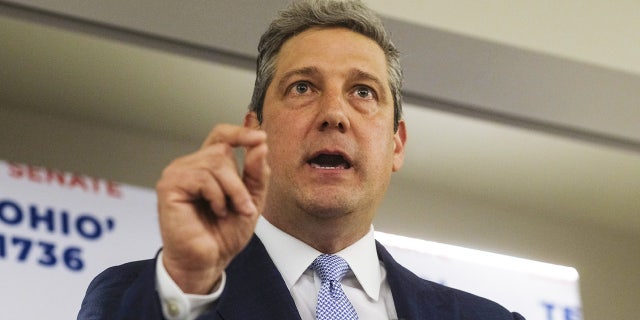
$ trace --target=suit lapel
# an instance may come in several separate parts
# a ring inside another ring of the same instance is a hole
[[[228,320],[241,319],[262,319],[260,320],[300,319],[299,313],[282,277],[258,237],[254,235],[247,246],[232,262],[226,270],[227,278],[225,289],[217,304],[217,315],[222,319]]]
[[[377,252],[379,258],[384,264],[386,271],[386,277],[392,293],[398,319],[408,320],[421,319],[450,319],[452,315],[450,309],[445,302],[444,292],[437,290],[437,286],[433,283],[419,277],[395,261],[390,254],[380,243],[376,241]]]
[[[232,262],[227,269],[227,282],[223,293],[218,301],[211,310],[216,313],[213,318],[228,320],[237,320],[258,319],[263,320],[300,319],[299,313],[282,277],[260,241],[255,234],[247,246]],[[376,241],[378,257],[384,264],[387,273],[386,277],[392,293],[398,319],[406,320],[425,319],[455,319],[458,309],[444,301],[450,300],[444,290],[438,290],[438,285],[419,277],[396,262],[389,253],[380,243]],[[198,319],[207,319],[213,315],[207,313]]]

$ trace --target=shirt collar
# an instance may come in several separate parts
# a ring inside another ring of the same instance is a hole
[[[260,216],[255,232],[262,242],[271,258],[284,279],[286,286],[290,290],[309,266],[321,252],[272,225],[268,220]],[[361,286],[371,299],[378,301],[382,277],[375,242],[373,225],[363,238],[336,254],[346,260]]]

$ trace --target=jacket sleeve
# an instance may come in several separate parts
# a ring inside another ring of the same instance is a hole
[[[516,312],[511,313],[513,314],[513,319],[516,320],[526,320],[523,316]]]
[[[84,298],[77,318],[78,320],[95,319],[162,319],[161,305],[155,287],[155,260],[143,260],[129,263],[107,269],[98,275],[90,284]]]

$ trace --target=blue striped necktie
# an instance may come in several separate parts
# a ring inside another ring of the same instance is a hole
[[[357,320],[358,316],[353,306],[348,299],[343,290],[340,281],[350,268],[346,261],[337,255],[332,255],[322,254],[316,258],[311,265],[311,269],[317,273],[321,280],[321,287],[318,296],[318,300],[316,310],[316,320]]]

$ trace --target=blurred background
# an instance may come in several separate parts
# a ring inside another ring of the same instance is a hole
[[[364,1],[381,14],[401,52],[405,76],[405,118],[409,128],[408,157],[404,168],[395,177],[375,222],[376,230],[574,267],[578,270],[585,319],[634,319],[640,312],[640,164],[640,5],[635,1],[540,1],[536,2],[490,1]],[[252,91],[257,39],[286,0],[151,1],[0,1],[0,159],[92,175],[152,189],[163,167],[176,157],[196,150],[213,125],[223,122],[241,123]]]

